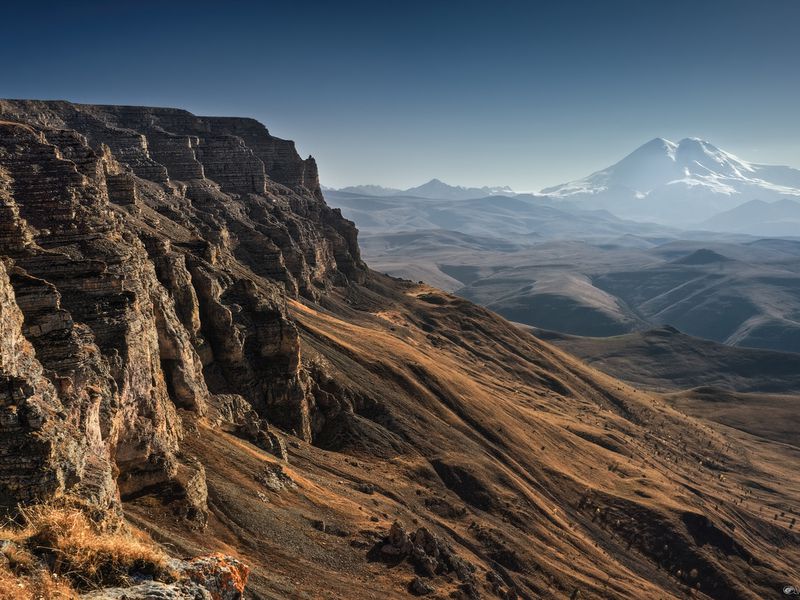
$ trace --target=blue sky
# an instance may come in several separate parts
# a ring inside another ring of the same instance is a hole
[[[316,156],[325,185],[368,183],[407,187],[434,177],[464,185],[506,185],[528,191],[579,177],[612,163],[652,137],[702,137],[748,160],[800,166],[800,0],[616,0],[364,2],[159,2],[8,2],[2,13],[0,97],[55,98],[84,102],[180,106],[199,114],[255,116],[274,134],[296,140],[300,153]]]

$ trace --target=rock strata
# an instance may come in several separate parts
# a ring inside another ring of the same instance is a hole
[[[312,442],[325,426],[327,408],[316,403],[314,377],[303,362],[297,328],[287,311],[287,297],[319,298],[327,288],[365,279],[354,226],[322,201],[315,161],[300,159],[292,142],[272,137],[264,126],[250,119],[199,117],[177,109],[81,105],[60,102],[0,101],[0,260],[1,321],[0,404],[3,431],[0,497],[6,506],[76,492],[108,507],[160,485],[180,497],[181,515],[202,523],[205,512],[204,476],[180,454],[183,409],[201,418],[209,414],[211,398],[241,398],[221,410],[256,443],[286,461],[286,446],[275,425]]]

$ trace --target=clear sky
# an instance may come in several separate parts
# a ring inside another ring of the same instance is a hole
[[[503,0],[401,1],[161,2],[150,1],[60,2],[10,0],[0,10],[0,97],[65,99],[80,102],[181,106],[198,114],[254,116],[266,124],[273,134],[296,140],[300,153],[317,157],[324,185],[371,183],[408,188],[433,177],[463,185],[510,185],[517,190],[533,190],[586,175],[615,161],[652,137],[701,137],[750,161],[800,165],[800,0]]]

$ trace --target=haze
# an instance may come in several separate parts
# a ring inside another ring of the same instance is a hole
[[[800,123],[797,119],[800,3],[788,0],[765,1],[649,2],[615,0],[604,2],[500,2],[459,2],[407,2],[400,5],[366,2],[243,3],[238,11],[219,3],[33,3],[4,9],[6,23],[37,23],[35,36],[27,27],[5,28],[0,44],[4,56],[26,59],[5,61],[0,97],[65,99],[80,102],[182,106],[196,113],[252,116],[264,122],[275,135],[294,138],[302,155],[313,154],[320,164],[322,183],[335,187],[365,183],[407,188],[434,177],[462,185],[509,185],[517,190],[536,190],[580,177],[616,161],[643,142],[657,136],[673,139],[696,136],[757,162],[800,166]],[[225,44],[206,43],[224,34]]]

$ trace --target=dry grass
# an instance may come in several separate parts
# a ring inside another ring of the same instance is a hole
[[[0,600],[74,600],[78,598],[77,594],[69,583],[59,579],[42,568],[30,575],[17,575],[7,566],[0,564]]]
[[[169,578],[166,555],[142,534],[128,530],[125,526],[105,527],[91,520],[79,506],[60,503],[31,506],[21,509],[18,519],[0,528],[0,539],[10,541],[3,547],[0,559],[0,600],[17,600],[78,597],[75,591],[115,585],[125,585],[133,573],[149,574],[156,578]]]

